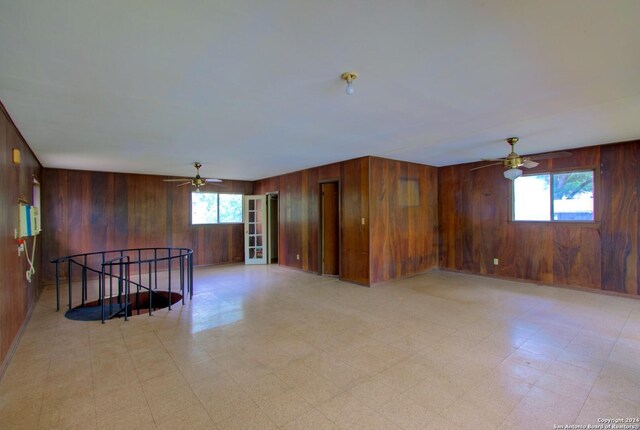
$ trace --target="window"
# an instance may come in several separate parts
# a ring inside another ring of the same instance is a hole
[[[243,223],[243,194],[227,194],[196,192],[192,192],[191,205],[191,221],[193,225],[200,224],[235,223]]]
[[[522,176],[513,181],[513,216],[515,221],[594,221],[594,171],[579,171]]]

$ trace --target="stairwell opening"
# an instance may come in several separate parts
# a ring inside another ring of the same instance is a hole
[[[113,298],[112,303],[106,302],[105,307],[107,315],[111,315],[110,319],[117,318],[121,318],[125,316],[125,312],[128,317],[136,315],[145,314],[158,310],[166,308],[182,300],[182,296],[180,293],[163,291],[153,291],[151,294],[147,291],[129,294],[128,300],[124,295],[120,296],[120,300]],[[80,321],[101,321],[103,317],[103,307],[99,300],[88,302],[68,310],[65,314],[65,317],[71,320]]]

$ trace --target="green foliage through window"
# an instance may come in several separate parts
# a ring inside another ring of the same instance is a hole
[[[243,222],[243,194],[227,194],[196,192],[192,192],[191,205],[191,220],[192,224],[240,223]]]
[[[241,223],[243,217],[242,213],[243,203],[243,196],[239,194],[219,194],[219,223]]]
[[[553,175],[554,183],[553,191],[554,193],[554,200],[560,200],[565,199],[569,200],[579,198],[580,196],[587,195],[591,198],[593,197],[593,171],[583,172],[576,172]]]
[[[513,183],[513,213],[515,221],[594,221],[594,171],[576,171],[572,172],[553,173],[534,175],[526,175],[516,179]]]

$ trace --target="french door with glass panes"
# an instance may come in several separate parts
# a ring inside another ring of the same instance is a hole
[[[252,195],[245,195],[244,202],[245,207],[244,214],[245,240],[245,264],[266,264],[267,260],[266,225],[266,196]]]

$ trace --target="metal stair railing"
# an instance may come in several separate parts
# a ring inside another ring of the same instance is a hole
[[[126,322],[128,319],[128,310],[130,303],[130,268],[129,264],[130,260],[129,256],[121,256],[109,260],[102,263],[101,280],[98,284],[104,287],[100,290],[99,288],[99,303],[101,303],[101,311],[102,323],[105,323],[105,316],[106,300],[108,297],[109,303],[109,319],[113,318],[124,310],[124,317]],[[115,277],[118,285],[118,292],[116,296],[118,308],[114,314],[113,309],[113,281]],[[109,279],[109,295],[106,294],[106,279],[107,275]],[[113,271],[114,262],[118,269],[118,275],[114,276]],[[123,298],[123,285],[124,287],[124,305],[122,304]],[[109,271],[107,274],[107,267]]]
[[[180,291],[182,295],[182,304],[185,305],[185,287],[191,300],[193,296],[193,250],[186,248],[165,248],[137,248],[76,254],[51,260],[56,266],[56,311],[60,310],[60,302],[61,266],[66,262],[66,270],[68,285],[68,301],[69,310],[73,307],[72,289],[73,279],[73,265],[81,267],[80,281],[81,285],[81,303],[83,307],[88,297],[88,274],[96,275],[98,286],[98,302],[102,307],[102,322],[105,322],[106,301],[109,300],[109,319],[124,312],[125,320],[129,319],[131,284],[136,287],[136,306],[140,303],[140,290],[146,290],[149,295],[149,315],[153,314],[152,309],[153,296],[159,294],[154,289],[158,289],[158,263],[167,262],[167,282],[169,298],[169,310],[171,310],[172,268],[174,259],[178,261]],[[91,266],[87,259],[92,258],[98,258],[100,270]],[[131,270],[132,266],[137,268],[137,282],[132,279]],[[143,269],[146,269],[148,284],[144,286],[143,279]],[[117,295],[113,295],[113,282],[117,281]],[[119,307],[113,312],[113,303],[114,297]],[[107,281],[109,285],[109,296],[106,295]],[[116,254],[114,258],[106,258]]]

